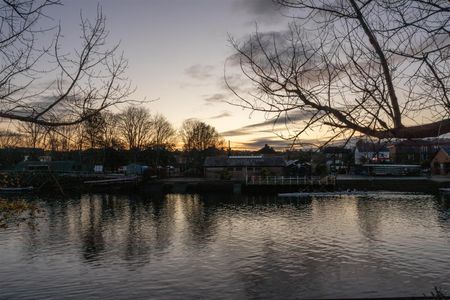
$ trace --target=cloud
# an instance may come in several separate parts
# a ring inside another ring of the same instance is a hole
[[[276,23],[280,22],[283,18],[283,16],[280,12],[281,6],[272,0],[236,0],[233,4],[233,10],[236,12],[243,12],[247,14],[252,15],[260,21],[267,23]]]
[[[254,150],[262,148],[266,144],[278,150],[283,150],[292,146],[292,141],[279,139],[279,138],[267,136],[268,137],[262,137],[251,140],[252,141],[238,143],[238,148],[247,149],[254,149]],[[309,147],[315,148],[324,142],[318,139],[304,139],[295,141],[295,146],[298,147],[298,146]]]
[[[285,130],[287,124],[292,123],[304,121],[310,119],[313,113],[306,111],[302,111],[298,110],[300,111],[293,112],[284,117],[269,119],[265,121],[249,125],[239,128],[232,130],[221,132],[221,136],[235,136],[252,135],[256,133],[272,133],[277,130]]]
[[[190,117],[192,118],[188,118],[184,120],[184,122],[199,121],[200,121],[200,119],[195,117]]]
[[[197,64],[189,67],[185,69],[185,73],[190,77],[193,79],[198,80],[204,80],[212,77],[213,75],[212,73],[215,68],[214,66],[210,65],[205,65]]]
[[[232,116],[233,115],[229,112],[226,111],[220,114],[209,118],[210,119],[218,119]]]
[[[217,94],[209,95],[204,95],[203,97],[203,101],[205,101],[207,105],[211,105],[213,104],[226,102],[226,98],[227,98],[225,94],[221,93],[215,93]]]
[[[255,57],[259,57],[264,58],[265,54],[262,49],[273,52],[273,45],[277,45],[277,49],[282,49],[284,50],[291,46],[290,41],[291,29],[282,29],[284,30],[257,32],[255,32],[249,35],[242,39],[237,41],[238,46],[241,51],[245,53],[251,53]],[[226,60],[227,65],[233,67],[241,65],[241,59],[244,62],[248,61],[238,53],[234,51],[235,52],[227,57]],[[282,51],[283,54],[287,51]]]
[[[260,138],[247,142],[240,143],[243,148],[248,149],[258,149],[264,147],[266,144],[276,149],[285,148],[290,146],[290,142],[289,141],[281,140],[276,140],[269,137],[262,137],[264,138]]]

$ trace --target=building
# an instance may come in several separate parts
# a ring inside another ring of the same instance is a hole
[[[437,152],[431,161],[430,166],[432,174],[441,175],[449,175],[450,173],[450,147],[443,147]]]
[[[450,139],[435,139],[431,140],[415,139],[405,140],[396,143],[388,147],[390,152],[391,161],[398,164],[421,164],[425,162],[429,162],[439,150],[442,147],[450,147]]]
[[[307,177],[311,176],[312,172],[312,168],[310,163],[299,161],[301,160],[290,160],[286,162],[286,170],[285,172],[287,176],[294,177],[303,177],[307,176]]]
[[[128,164],[124,169],[125,174],[128,175],[143,175],[145,171],[149,169],[149,167],[145,165],[134,163],[130,163],[132,164]]]
[[[81,171],[81,165],[73,161],[38,161],[26,160],[18,163],[15,167],[15,171],[30,172],[42,172],[63,173],[68,173],[77,172]]]
[[[354,155],[354,161],[355,165],[360,165],[368,163],[383,163],[390,162],[390,152],[388,148],[385,143],[374,143],[366,141],[359,140],[356,144]]]
[[[283,157],[279,156],[272,156],[268,157],[261,155],[257,156],[228,156],[206,157],[204,164],[204,174],[206,178],[215,179],[245,180],[246,177],[257,176],[282,176],[286,163]]]
[[[352,150],[341,147],[331,146],[323,149],[322,152],[325,156],[326,161],[325,162],[328,171],[332,173],[336,173],[343,174],[348,173],[348,169],[351,160]]]

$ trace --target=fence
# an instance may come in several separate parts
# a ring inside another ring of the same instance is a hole
[[[246,179],[246,184],[249,185],[336,185],[336,176],[317,177],[319,176],[307,177],[295,177],[273,176],[247,176]]]

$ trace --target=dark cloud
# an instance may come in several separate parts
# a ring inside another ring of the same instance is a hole
[[[277,1],[271,0],[236,0],[233,4],[233,8],[235,12],[243,12],[255,17],[260,21],[268,23],[277,23],[284,18],[280,11],[281,9],[280,5],[275,2]]]
[[[242,147],[246,149],[258,149],[264,147],[266,144],[276,149],[281,149],[286,148],[290,146],[290,142],[289,141],[281,140],[275,140],[269,137],[265,137],[257,139],[247,142],[241,143]]]
[[[278,150],[283,150],[292,146],[292,141],[288,140],[284,140],[274,137],[262,137],[246,142],[240,143],[242,148],[247,149],[258,149],[264,147],[266,144]],[[295,142],[295,146],[303,145],[304,146],[312,146],[321,145],[322,141],[315,139],[305,139],[301,140],[298,140]]]
[[[238,42],[239,48],[242,52],[247,53],[251,53],[255,57],[261,56],[262,58],[264,55],[262,49],[273,50],[273,45],[276,44],[279,49],[285,49],[289,44],[289,40],[290,30],[284,29],[285,30],[273,31],[269,31],[254,33],[248,36],[244,39]],[[227,66],[239,66],[241,62],[241,58],[246,63],[246,59],[242,57],[239,53],[235,53],[228,56],[226,60]],[[256,37],[258,37],[259,41],[256,41]]]
[[[207,79],[212,77],[213,75],[212,73],[215,68],[214,66],[210,65],[205,65],[197,64],[189,67],[185,69],[185,73],[190,77],[197,80],[202,80]]]
[[[203,99],[206,103],[206,104],[211,105],[217,103],[222,103],[226,101],[226,95],[221,93],[215,93],[217,94],[209,95],[205,95]]]
[[[220,114],[209,118],[210,119],[218,119],[232,116],[230,112],[226,112],[226,111]]]
[[[255,133],[272,133],[277,130],[282,130],[286,128],[287,124],[292,123],[299,122],[307,120],[312,117],[312,112],[302,111],[297,111],[291,113],[284,117],[276,119],[270,119],[262,122],[249,125],[237,129],[226,131],[221,133],[221,135],[226,136],[234,136],[251,135]]]
[[[41,96],[37,101],[33,101],[33,106],[36,108],[43,108],[48,107],[48,106],[56,101],[58,97],[53,95],[47,95],[45,96]]]

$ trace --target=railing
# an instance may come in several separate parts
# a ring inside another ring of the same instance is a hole
[[[247,176],[246,179],[246,184],[249,185],[335,185],[336,181],[336,177],[334,176],[318,177],[320,176],[305,177],[307,176],[301,177],[295,177],[273,176]]]

